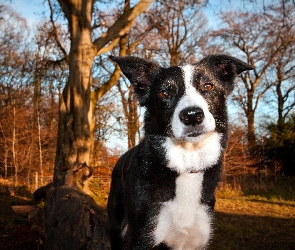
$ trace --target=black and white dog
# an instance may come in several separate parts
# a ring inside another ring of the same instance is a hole
[[[224,55],[212,55],[205,58],[196,64],[179,67],[162,68],[157,63],[136,57],[109,57],[119,65],[122,71],[132,84],[140,105],[146,107],[144,122],[145,137],[138,145],[126,153],[120,158],[113,171],[111,188],[108,203],[108,211],[111,230],[110,235],[111,246],[113,250],[120,249],[136,249],[140,250],[155,249],[169,249],[184,250],[205,249],[211,239],[214,216],[213,212],[215,201],[214,192],[220,177],[222,154],[226,146],[227,136],[227,120],[226,97],[234,89],[234,78],[243,71],[253,69],[249,65],[235,58]]]

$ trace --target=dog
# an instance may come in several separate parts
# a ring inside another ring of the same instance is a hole
[[[158,63],[133,56],[119,57],[110,56],[110,59],[119,65],[123,73],[131,82],[140,105],[145,108],[144,125],[144,137],[140,143],[122,156],[118,161],[112,172],[112,182],[107,206],[110,226],[110,242],[112,250],[123,249],[143,250],[152,249],[168,249],[185,250],[206,249],[212,236],[214,221],[215,190],[219,180],[222,166],[222,154],[226,147],[228,126],[226,104],[226,98],[233,90],[235,77],[244,71],[253,69],[251,66],[233,57],[225,55],[212,55],[206,57],[196,64],[163,68]]]

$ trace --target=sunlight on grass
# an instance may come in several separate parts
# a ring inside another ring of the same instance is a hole
[[[254,197],[247,197],[217,198],[216,204],[215,211],[233,214],[259,216],[268,216],[284,218],[295,218],[295,201],[282,201],[268,200],[264,198],[258,197],[252,196]]]
[[[110,190],[105,190],[100,184],[99,180],[92,180],[89,185],[89,187],[94,194],[97,198],[98,199],[95,199],[99,201],[99,205],[106,207],[107,203],[108,195],[108,191]]]
[[[233,182],[224,183],[220,183],[219,187],[216,192],[216,201],[215,212],[216,216],[214,236],[208,250],[252,250],[257,249],[270,250],[274,249],[283,250],[290,250],[294,249],[295,243],[294,231],[295,225],[295,178],[290,178],[282,177],[280,178],[248,178],[237,179]],[[4,207],[23,204],[28,204],[30,196],[24,187],[16,187],[12,190],[4,185],[2,188],[2,195],[0,195],[0,205]],[[8,227],[18,227],[20,224],[28,222],[21,215],[4,213],[0,217],[0,223],[4,224]],[[106,205],[108,194],[108,189],[97,179],[90,182],[90,187],[100,201]],[[41,202],[40,207],[45,205]]]
[[[243,249],[247,250],[260,249],[274,249],[283,250],[294,249],[295,243],[294,233],[295,223],[295,201],[269,200],[267,198],[258,196],[244,196],[236,197],[217,197],[216,208],[215,206],[216,218],[216,228],[212,243],[209,248],[209,250],[220,250]]]
[[[238,250],[268,249],[289,250],[294,249],[295,243],[294,231],[295,225],[295,191],[294,178],[283,178],[274,179],[250,179],[232,183],[221,183],[216,192],[216,204],[215,208],[216,216],[216,229],[209,250],[225,250],[240,249]]]

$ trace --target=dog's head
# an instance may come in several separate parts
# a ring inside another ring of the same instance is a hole
[[[145,133],[148,135],[155,135],[166,136],[181,140],[192,141],[198,141],[205,135],[211,132],[216,131],[222,133],[226,131],[227,127],[226,96],[234,89],[234,78],[239,74],[247,70],[254,69],[251,66],[233,57],[222,55],[212,55],[205,58],[196,64],[177,67],[162,68],[157,63],[140,58],[131,56],[121,57],[115,57],[111,56],[110,59],[118,63],[123,73],[130,81],[138,98],[140,105],[146,107],[145,126]]]

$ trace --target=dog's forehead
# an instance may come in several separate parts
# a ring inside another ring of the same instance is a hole
[[[191,81],[195,71],[195,66],[191,65],[187,64],[189,65],[182,66],[181,68],[184,80],[185,85],[186,84],[189,84]]]
[[[188,83],[193,78],[194,74],[198,72],[198,68],[196,65],[192,65],[188,64],[184,66],[174,66],[167,68],[161,68],[163,69],[158,72],[157,71],[156,79],[159,80],[159,79],[164,83],[170,83],[174,82],[178,84],[183,83]]]
[[[174,80],[182,77],[183,73],[182,68],[177,66],[173,66],[168,68],[163,68],[158,72],[158,76],[160,79],[167,80]]]
[[[192,81],[195,76],[200,75],[209,77],[211,75],[206,73],[208,73],[208,72],[204,70],[201,66],[197,64],[194,65],[190,64],[186,64],[188,65],[180,66],[172,66],[174,67],[165,68],[161,71],[159,73],[158,78],[159,76],[162,80],[169,81],[179,81],[180,79],[184,82],[183,83],[187,84]]]

